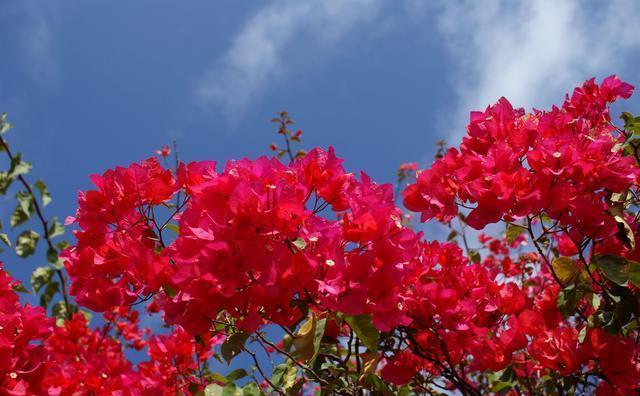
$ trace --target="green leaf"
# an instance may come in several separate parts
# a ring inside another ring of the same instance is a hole
[[[377,392],[379,392],[374,394],[379,394],[385,396],[395,396],[395,394],[387,384],[379,377],[375,374],[367,374],[366,379],[367,383],[369,383],[372,389]]]
[[[44,308],[45,308],[49,305],[56,293],[58,293],[59,289],[59,283],[57,282],[50,282],[45,289],[44,293],[41,295],[40,300],[40,305]]]
[[[597,309],[600,307],[602,300],[602,298],[599,294],[595,293],[591,293],[591,304],[595,310],[599,310]]]
[[[19,191],[15,196],[18,203],[17,207],[13,211],[10,222],[11,227],[14,228],[19,225],[30,219],[35,211],[32,200],[32,196],[27,192],[23,191]]]
[[[272,376],[270,380],[275,386],[280,386],[281,383],[285,372],[288,368],[288,365],[283,363],[276,366],[272,372]]]
[[[310,318],[305,321],[295,334],[293,342],[297,355],[304,360],[309,360],[315,353],[314,343],[317,320],[315,313],[312,313]]]
[[[362,341],[365,346],[372,352],[376,352],[378,347],[379,337],[379,333],[373,324],[372,319],[370,315],[364,314],[365,315],[345,316],[344,318],[351,328]]]
[[[557,298],[557,305],[559,310],[565,318],[569,317],[575,314],[576,309],[579,302],[581,298],[585,293],[587,291],[586,288],[581,285],[572,284],[560,291]]]
[[[243,396],[258,396],[262,395],[262,393],[260,389],[257,384],[256,384],[252,382],[244,386],[243,391]]]
[[[12,246],[8,236],[6,233],[0,233],[0,241],[1,241],[6,245],[9,247],[11,247]]]
[[[19,204],[14,210],[11,216],[10,220],[10,224],[12,228],[14,228],[20,225],[30,219],[32,212],[25,212]]]
[[[54,276],[55,272],[53,268],[49,267],[38,267],[32,272],[30,280],[31,285],[33,289],[34,293],[38,293],[43,286],[48,284]]]
[[[42,180],[38,180],[34,185],[38,190],[39,191],[41,196],[42,204],[44,206],[48,205],[52,200],[51,194],[50,194],[46,185]]]
[[[177,295],[178,291],[178,290],[173,287],[169,285],[165,285],[162,289],[169,298],[173,298]]]
[[[62,261],[59,257],[59,255],[58,251],[54,248],[49,248],[46,253],[47,261],[56,269],[60,269],[64,268],[63,262]]]
[[[5,133],[12,128],[13,128],[13,124],[6,122],[7,114],[5,111],[0,117],[0,134],[4,134]]]
[[[239,369],[234,370],[230,373],[226,375],[226,380],[229,381],[234,381],[245,377],[249,374],[242,368],[237,368]]]
[[[218,384],[225,384],[227,383],[227,379],[222,375],[218,373],[214,372],[209,372],[207,375],[208,380]],[[216,359],[221,363],[223,362],[219,359]]]
[[[200,391],[198,390],[198,386],[196,383],[192,382],[188,384],[187,388],[189,392],[192,396],[204,396],[204,391]]]
[[[79,311],[85,318],[88,323],[91,322],[93,315],[90,311],[82,310],[78,310],[77,306],[73,305],[71,305],[71,309],[72,313],[77,312]]]
[[[578,336],[578,340],[581,345],[584,341],[587,333],[587,330],[588,326],[584,326],[580,331]]]
[[[635,134],[640,134],[640,117],[636,117],[632,115],[633,114],[627,112],[623,112],[620,117],[624,122],[624,129],[631,132]]]
[[[622,216],[616,215],[615,214],[614,219],[617,223],[618,229],[617,237],[631,250],[635,250],[635,239],[633,231],[629,225]]]
[[[468,254],[471,261],[475,263],[480,263],[481,261],[481,256],[479,252],[475,250],[470,250]]]
[[[15,196],[18,203],[24,212],[28,212],[33,213],[34,208],[33,203],[33,196],[27,192],[25,191],[19,191]]]
[[[228,363],[243,350],[244,344],[249,335],[241,331],[233,334],[225,340],[221,347],[221,353],[223,357],[226,361]]]
[[[5,194],[12,183],[14,179],[12,176],[10,176],[8,172],[4,171],[0,172],[0,194],[3,195]]]
[[[321,318],[323,319],[318,320],[316,327],[314,342],[314,349],[315,353],[314,354],[310,360],[312,362],[314,361],[317,355],[320,350],[321,343],[323,338],[326,326],[326,318]]]
[[[52,310],[52,315],[57,319],[61,320],[65,320],[68,316],[67,310],[64,301],[58,301],[53,305]]]
[[[299,250],[303,250],[306,248],[307,244],[305,240],[301,238],[298,238],[294,240],[293,239],[292,244]]]
[[[177,234],[179,234],[179,227],[177,224],[169,223],[165,225],[165,229],[166,228],[176,233]]]
[[[499,392],[504,391],[510,389],[512,389],[515,385],[513,381],[495,381],[497,382],[491,384],[491,391],[495,393],[495,394],[499,394]]]
[[[10,177],[14,177],[28,173],[32,169],[32,165],[28,162],[22,161],[21,157],[21,153],[17,153],[13,158],[10,165],[9,174]]]
[[[400,396],[408,396],[412,394],[411,387],[409,384],[405,384],[398,389],[398,391],[397,395]]]
[[[552,267],[554,271],[560,280],[565,286],[576,281],[581,272],[581,269],[578,263],[574,260],[568,257],[558,257],[552,261]]]
[[[640,288],[640,263],[633,261],[629,261],[629,281],[635,286],[639,288]]]
[[[292,387],[288,389],[287,394],[291,396],[299,396],[301,393],[302,388],[305,383],[305,382],[304,378],[301,378],[296,381]]]
[[[222,396],[223,389],[220,385],[216,384],[210,384],[205,387],[204,392],[205,396]]]
[[[37,243],[40,237],[38,233],[32,230],[23,231],[17,238],[15,249],[18,256],[25,258],[33,254],[35,250]]]
[[[371,373],[375,373],[376,368],[380,360],[380,358],[377,353],[371,352],[367,352],[360,355],[362,362],[362,367],[360,379],[362,380],[366,375]]]
[[[56,237],[64,234],[65,230],[64,226],[58,221],[57,217],[53,217],[51,221],[51,224],[48,229],[49,238],[52,239]]]
[[[613,255],[595,255],[593,262],[604,274],[610,281],[622,286],[626,286],[629,279],[629,261],[625,258]]]
[[[275,368],[272,375],[271,382],[281,390],[285,391],[285,392],[294,386],[297,375],[297,369],[295,366],[285,363],[277,365]]]
[[[58,251],[54,248],[49,248],[47,251],[46,255],[47,257],[47,261],[51,263],[56,263],[58,260]]]
[[[506,228],[506,239],[508,243],[511,243],[515,241],[525,230],[526,229],[522,226],[516,225],[511,223],[507,223]]]
[[[304,360],[313,361],[315,358],[319,350],[321,341],[323,336],[326,322],[326,318],[318,320],[316,314],[312,313],[310,318],[299,328],[294,337],[293,344],[296,350],[297,356]]]
[[[222,396],[235,396],[237,393],[237,387],[235,384],[231,383],[230,383],[226,385],[225,386],[222,390]]]
[[[12,287],[13,291],[21,293],[30,293],[29,290],[26,289],[22,283],[18,282],[17,282],[12,285]]]

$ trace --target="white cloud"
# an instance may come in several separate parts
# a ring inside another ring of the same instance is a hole
[[[302,57],[309,57],[306,62],[319,62],[328,56],[328,51],[324,51],[321,58],[316,51],[334,48],[358,24],[371,20],[377,13],[381,4],[380,0],[345,0],[315,1],[274,0],[260,10],[246,22],[223,57],[222,56],[198,83],[196,94],[199,100],[206,106],[220,106],[230,119],[238,116],[252,100],[261,94],[272,83],[285,77],[291,62],[299,64]]]
[[[36,2],[27,0],[9,2],[0,14],[3,23],[8,23],[11,29],[16,33],[15,40],[17,51],[12,55],[22,63],[23,69],[35,84],[41,87],[48,88],[55,86],[59,80],[59,64],[56,56],[54,35],[51,23],[53,15],[51,7],[45,3]]]
[[[59,65],[53,49],[53,34],[50,24],[45,15],[41,12],[35,12],[31,14],[30,25],[25,28],[24,33],[24,38],[26,50],[26,57],[31,75],[35,81],[41,84],[56,84],[58,79],[59,71]]]
[[[450,123],[453,118],[456,131],[451,143],[455,145],[463,134],[469,111],[484,108],[503,95],[516,106],[544,108],[562,100],[564,93],[591,76],[602,77],[615,72],[630,80],[640,77],[633,64],[639,59],[632,59],[640,45],[640,37],[634,24],[626,22],[631,15],[639,15],[640,3],[632,0],[623,0],[590,4],[574,0],[538,0],[524,2],[497,1],[467,2],[443,2],[435,7],[429,7],[429,11],[435,11],[438,29],[456,67],[453,76],[458,101],[453,111],[442,121]],[[415,12],[423,8],[419,2],[409,2],[408,7]]]

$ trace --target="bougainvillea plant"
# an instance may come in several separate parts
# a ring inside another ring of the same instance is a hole
[[[212,161],[182,163],[167,145],[155,157],[90,177],[96,188],[79,193],[77,213],[64,222],[74,230],[71,244],[53,242],[65,229],[56,219],[47,220],[43,208],[52,199],[42,180],[31,185],[27,177],[32,167],[11,151],[3,135],[0,144],[9,161],[9,170],[0,173],[0,193],[16,190],[17,206],[11,217],[12,229],[36,222],[39,230],[24,229],[13,244],[6,233],[0,239],[24,258],[35,253],[39,239],[45,244],[48,265],[35,269],[31,280],[32,292],[40,297],[40,308],[21,303],[17,293],[28,290],[0,270],[0,389],[8,395],[433,395],[638,394],[640,387],[640,118],[624,112],[619,127],[612,122],[608,106],[631,95],[634,87],[611,75],[599,84],[590,80],[548,111],[514,109],[504,97],[482,112],[473,112],[461,147],[446,149],[441,142],[434,164],[423,170],[413,162],[399,167],[397,185],[377,184],[365,173],[348,173],[332,148],[293,152],[303,133],[290,130],[293,120],[284,112],[274,119],[285,145],[270,145],[275,156],[230,161],[221,167]],[[424,234],[410,212],[419,213],[422,221],[436,219],[451,230],[445,242]],[[3,115],[0,125],[3,134],[12,127]],[[176,165],[167,165],[173,153]]]

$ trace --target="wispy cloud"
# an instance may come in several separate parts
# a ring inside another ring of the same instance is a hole
[[[56,55],[54,35],[52,27],[53,9],[44,3],[27,0],[14,1],[9,0],[0,13],[0,19],[9,26],[15,36],[13,57],[22,63],[23,69],[34,83],[43,88],[50,88],[58,84],[59,78],[59,63]]]
[[[381,0],[317,1],[274,0],[260,10],[246,22],[227,51],[197,83],[196,94],[199,101],[206,106],[216,106],[221,108],[231,120],[239,116],[249,103],[263,93],[272,83],[285,79],[291,64],[300,64],[300,58],[308,57],[307,62],[317,63],[331,55],[331,50],[338,45],[354,27],[375,17],[380,8]],[[322,56],[317,55],[322,50]]]
[[[542,108],[561,99],[566,91],[586,78],[618,73],[627,78],[636,79],[640,76],[635,65],[638,60],[636,53],[640,45],[640,36],[633,24],[627,23],[628,15],[639,15],[640,3],[632,0],[623,0],[590,4],[575,0],[558,1],[548,0],[523,2],[497,1],[489,2],[443,2],[435,7],[429,7],[429,12],[435,12],[438,29],[456,67],[452,76],[458,100],[451,114],[447,116],[447,122],[456,119],[453,144],[461,137],[470,110],[482,109],[504,95],[516,106]],[[409,2],[409,7],[413,12],[424,11],[420,2]]]
[[[447,142],[456,147],[464,134],[470,111],[484,108],[504,95],[515,106],[544,108],[563,99],[565,93],[584,80],[593,76],[600,77],[615,73],[631,81],[640,81],[640,72],[636,65],[639,60],[640,37],[634,24],[628,23],[629,15],[639,15],[640,3],[632,0],[621,0],[589,3],[576,0],[535,0],[522,2],[502,1],[443,1],[434,4],[418,0],[406,0],[405,4],[408,14],[414,22],[434,22],[443,46],[448,51],[453,70],[444,77],[451,80],[456,100],[438,121],[440,129],[450,132]],[[431,236],[444,235],[449,231],[437,223],[430,222],[422,226]],[[490,233],[502,232],[499,225],[491,225],[484,231]],[[425,163],[431,162],[432,153],[425,153]],[[476,232],[471,230],[472,241]]]

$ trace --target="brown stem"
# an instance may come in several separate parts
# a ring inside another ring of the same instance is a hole
[[[547,257],[543,252],[540,246],[539,246],[537,238],[535,236],[531,223],[531,219],[527,216],[527,230],[531,238],[531,239],[539,254],[544,260],[546,265],[551,273],[556,282],[557,282],[564,290],[565,286],[556,273],[552,265]]]
[[[274,385],[263,371],[260,365],[255,353],[243,346],[243,350],[249,354],[252,358],[256,367],[265,381],[269,384],[274,391],[283,396],[285,396],[285,393],[280,390]]]
[[[31,196],[33,205],[37,216],[43,228],[43,235],[49,249],[56,250],[51,240],[48,228],[48,223],[43,214],[39,204],[31,186],[23,176],[24,175],[18,175],[18,179],[27,191],[30,196]],[[71,319],[71,312],[69,300],[66,289],[66,281],[64,275],[60,269],[54,268],[60,282],[65,306],[67,319]],[[7,155],[12,162],[14,158],[8,145],[4,139],[0,138],[0,144],[7,154]]]
[[[294,364],[303,370],[303,372],[308,372],[312,374],[313,379],[320,383],[324,385],[329,385],[329,383],[324,379],[320,377],[309,367],[299,362],[296,358],[286,351],[285,351],[280,348],[275,344],[266,339],[259,331],[254,334],[263,342],[274,349],[274,350],[290,359]]]

